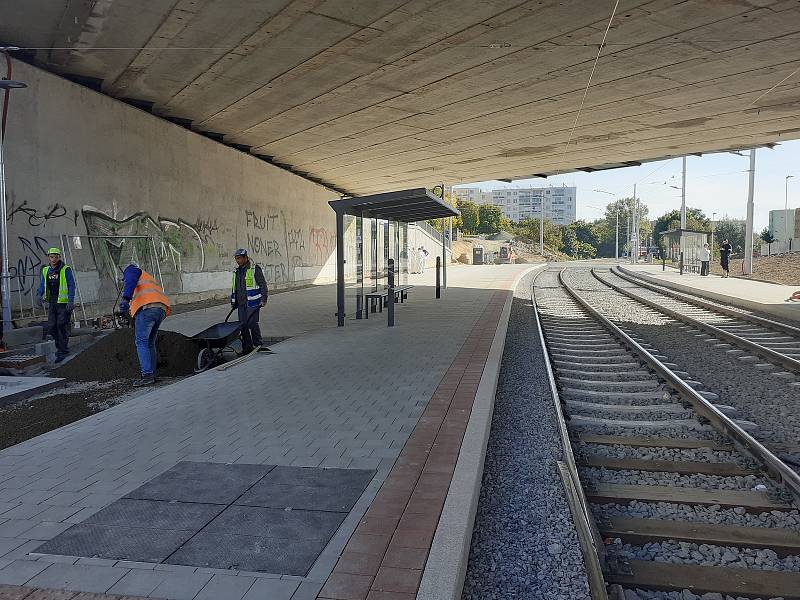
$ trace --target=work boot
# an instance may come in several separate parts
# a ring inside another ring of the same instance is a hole
[[[148,376],[142,376],[140,379],[133,382],[133,387],[141,387],[150,386],[155,383],[155,378],[152,374]]]

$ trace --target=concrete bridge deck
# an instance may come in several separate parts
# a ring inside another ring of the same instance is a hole
[[[265,335],[293,335],[270,355],[259,355],[228,370],[207,372],[163,388],[0,452],[0,587],[0,598],[96,598],[88,593],[173,599],[287,599],[414,598],[425,568],[479,387],[494,391],[513,281],[531,267],[527,265],[457,267],[448,272],[450,287],[437,302],[429,285],[434,273],[416,276],[410,302],[398,307],[396,328],[387,329],[385,317],[349,322],[342,330],[334,325],[333,288],[314,288],[273,296],[265,320]],[[306,574],[301,576],[126,560],[36,553],[38,547],[182,461],[374,470],[376,474]],[[187,331],[218,320],[223,307],[171,318],[170,328]],[[68,591],[32,594],[34,589]]]

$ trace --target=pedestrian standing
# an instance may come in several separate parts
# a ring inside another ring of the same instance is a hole
[[[269,348],[263,347],[259,323],[259,317],[260,309],[266,306],[268,298],[268,287],[261,267],[250,260],[245,249],[241,248],[235,252],[234,256],[237,266],[233,274],[231,301],[232,307],[238,309],[239,322],[243,324],[241,337],[243,354],[251,352],[255,347],[259,347],[259,351],[270,352]]]
[[[709,272],[710,262],[710,252],[708,243],[705,243],[700,250],[701,270],[701,276],[708,276]]]
[[[155,384],[155,373],[157,365],[157,351],[156,344],[159,328],[164,319],[170,314],[170,303],[162,288],[152,275],[133,264],[129,264],[123,272],[124,285],[119,310],[123,313],[130,311],[135,326],[135,342],[140,365],[141,378],[133,383],[134,387],[148,386]]]
[[[39,304],[48,306],[48,333],[55,339],[56,349],[55,363],[61,363],[68,354],[70,317],[74,308],[75,282],[71,267],[61,260],[61,252],[59,248],[51,247],[48,251],[49,264],[43,267],[41,273],[40,283],[37,293]]]
[[[720,264],[723,271],[722,277],[725,278],[729,277],[729,261],[730,255],[733,250],[732,246],[728,240],[725,238],[720,246]]]
[[[423,246],[420,246],[418,250],[419,270],[419,274],[424,274],[425,269],[426,265],[426,261],[429,253]]]

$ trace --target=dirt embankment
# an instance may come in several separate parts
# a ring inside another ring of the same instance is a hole
[[[53,376],[66,378],[70,380],[104,382],[122,379],[134,379],[139,377],[140,370],[133,329],[128,328],[114,331],[101,339],[63,365],[52,371]],[[167,331],[160,331],[157,340],[157,347],[159,358],[156,371],[158,376],[169,377],[179,377],[193,374],[199,347],[188,338],[178,333]]]
[[[800,285],[800,253],[790,253],[777,255],[754,258],[752,279],[754,279],[787,285]],[[742,276],[742,259],[735,259],[730,261],[730,275]],[[718,260],[711,262],[711,272],[717,274],[723,274]]]

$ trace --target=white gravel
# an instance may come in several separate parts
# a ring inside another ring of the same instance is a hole
[[[648,519],[658,519],[726,525],[732,525],[750,527],[775,528],[787,529],[800,532],[800,514],[799,510],[752,513],[747,512],[744,507],[724,508],[718,505],[705,506],[699,505],[683,505],[672,503],[652,503],[633,501],[625,505],[614,504],[592,505],[592,511],[598,522],[613,516]]]
[[[800,556],[792,555],[780,557],[770,549],[756,549],[718,546],[685,542],[668,541],[637,545],[614,543],[606,546],[608,556],[625,560],[640,560],[653,561],[671,564],[681,564],[753,569],[768,571],[785,571],[800,572]]]
[[[776,486],[768,479],[754,475],[727,477],[713,475],[697,474],[685,475],[668,472],[650,472],[634,470],[613,470],[604,468],[586,467],[580,469],[581,480],[587,481],[622,484],[647,485],[654,485],[689,488],[728,490],[752,490],[756,485],[763,484],[769,489]]]

